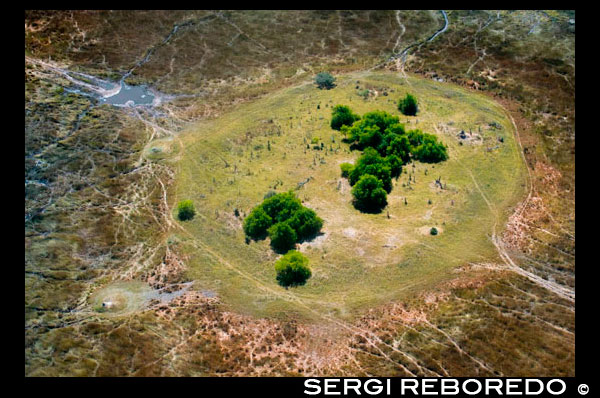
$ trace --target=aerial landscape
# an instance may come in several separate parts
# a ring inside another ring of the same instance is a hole
[[[575,375],[575,11],[550,10],[301,10],[164,11],[101,10],[25,10],[25,376],[176,376],[571,377]]]

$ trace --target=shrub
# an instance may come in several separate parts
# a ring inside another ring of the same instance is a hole
[[[307,279],[311,277],[312,273],[308,264],[308,259],[301,253],[292,249],[275,263],[275,268],[277,275],[277,280],[280,285],[286,287],[304,285]]]
[[[437,228],[433,227],[432,227],[430,231],[430,234],[435,236],[436,234],[437,236],[438,232]]]
[[[387,204],[387,196],[386,192],[383,188],[383,183],[376,177],[372,175],[366,174],[361,177],[352,190],[352,194],[354,198],[354,206],[361,211],[372,213],[380,212]]]
[[[341,172],[341,176],[347,179],[354,168],[354,165],[350,163],[342,163],[341,165],[340,163]]]
[[[414,116],[417,114],[418,110],[418,106],[416,98],[410,94],[407,94],[405,98],[400,100],[398,104],[398,109],[405,115]]]
[[[298,240],[302,240],[307,239],[317,234],[320,230],[323,224],[323,220],[317,216],[315,211],[305,207],[303,207],[296,211],[292,217],[288,220],[289,226],[293,228],[296,233]]]
[[[284,253],[291,249],[294,245],[297,239],[297,235],[293,228],[289,224],[288,222],[279,222],[270,227],[268,230],[269,237],[271,238],[271,245],[275,251]]]
[[[251,237],[254,239],[258,239],[264,236],[267,230],[273,223],[272,218],[264,211],[262,207],[257,207],[251,211],[244,221],[243,226],[244,231],[246,235]]]
[[[342,126],[350,126],[356,121],[360,119],[359,115],[354,114],[348,106],[340,105],[336,105],[332,110],[332,117],[330,125],[332,129],[336,130],[340,130]]]
[[[318,88],[323,89],[323,88],[328,89],[335,87],[335,78],[329,73],[325,72],[321,72],[316,75],[315,80],[316,85],[317,84]]]
[[[192,219],[195,215],[195,211],[193,203],[191,200],[185,200],[180,202],[179,202],[177,207],[178,213],[178,218],[183,221]]]

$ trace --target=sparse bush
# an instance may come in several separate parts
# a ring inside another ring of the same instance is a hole
[[[315,78],[315,82],[320,89],[330,89],[334,87],[335,87],[335,79],[330,73],[326,72],[321,72],[317,74]]]
[[[183,221],[192,219],[194,217],[195,213],[195,209],[192,201],[190,200],[184,200],[180,202],[179,201],[177,208],[178,214],[178,218]]]
[[[336,105],[332,110],[332,117],[330,125],[332,129],[336,130],[340,130],[342,126],[350,126],[356,121],[360,119],[360,116],[354,114],[348,106],[340,105]]]
[[[271,247],[278,252],[282,252],[284,253],[293,248],[295,243],[297,239],[297,235],[293,228],[289,224],[288,222],[279,222],[270,227],[268,230],[269,237],[271,238]]]
[[[361,211],[372,213],[380,212],[387,204],[387,194],[383,187],[383,183],[376,177],[370,174],[366,174],[361,177],[352,190],[352,194],[354,198],[354,206]]]
[[[311,277],[312,273],[308,264],[308,259],[301,253],[295,250],[291,250],[279,259],[275,264],[275,268],[277,275],[277,280],[280,285],[286,287],[304,285],[307,279]]]
[[[354,165],[350,163],[342,163],[341,165],[340,163],[341,172],[341,176],[347,179],[354,168]]]
[[[411,116],[415,116],[417,114],[418,110],[418,106],[416,98],[412,95],[411,94],[407,94],[405,98],[400,100],[398,104],[398,109],[405,115]]]

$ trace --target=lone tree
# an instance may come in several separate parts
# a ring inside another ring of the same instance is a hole
[[[326,72],[321,72],[317,74],[315,78],[315,82],[320,89],[324,89],[322,88],[329,89],[335,87],[334,83],[335,79],[330,73]]]
[[[279,259],[275,264],[275,268],[277,275],[277,280],[280,285],[285,287],[292,286],[304,285],[307,279],[311,277],[312,273],[308,265],[308,259],[301,253],[294,250],[291,250]]]
[[[416,98],[412,95],[411,94],[407,94],[405,98],[400,100],[398,104],[398,109],[405,115],[411,116],[415,116],[417,114],[418,110],[418,106]]]
[[[195,211],[194,206],[191,200],[185,200],[180,202],[179,202],[177,207],[178,213],[178,218],[183,221],[192,219],[195,215]]]
[[[343,125],[350,126],[356,121],[360,119],[360,116],[354,114],[348,106],[342,105],[336,105],[332,110],[332,117],[330,125],[332,129],[336,130],[340,130]]]
[[[364,174],[358,181],[351,191],[354,198],[354,205],[358,210],[369,213],[379,213],[387,204],[387,194],[383,187],[383,183],[376,177],[369,174]]]

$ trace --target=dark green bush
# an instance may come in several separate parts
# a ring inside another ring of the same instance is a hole
[[[315,78],[315,82],[320,89],[330,89],[334,87],[335,87],[335,78],[329,73],[325,72],[321,72],[317,74]]]
[[[177,208],[178,214],[178,218],[183,221],[192,219],[195,215],[195,211],[193,203],[191,200],[185,200],[180,202],[179,201]]]
[[[437,228],[433,227],[432,227],[430,231],[430,234],[435,236],[436,234],[437,236],[438,232]]]
[[[297,240],[297,234],[288,222],[280,222],[275,224],[268,229],[268,233],[271,240],[271,245],[275,251],[284,253],[293,248]]]
[[[310,238],[317,234],[320,230],[323,224],[323,220],[317,216],[315,211],[306,207],[302,207],[301,209],[297,210],[294,214],[288,221],[289,225],[293,228],[296,233],[298,241]]]
[[[350,126],[356,121],[360,119],[359,115],[354,114],[348,106],[340,105],[336,105],[332,110],[332,117],[330,125],[332,129],[336,130],[340,130],[343,125]]]
[[[267,229],[273,224],[272,218],[264,211],[262,207],[257,207],[251,211],[244,221],[243,226],[244,231],[246,235],[254,239],[258,239],[262,237],[266,234]]]
[[[354,198],[354,206],[363,212],[374,213],[380,212],[387,204],[387,194],[383,187],[383,183],[376,177],[372,175],[366,174],[361,177],[352,190],[352,194]]]
[[[312,273],[308,264],[308,259],[301,253],[294,250],[291,250],[279,259],[275,264],[275,268],[277,275],[277,280],[280,285],[286,287],[304,285],[307,279],[311,277]]]
[[[362,155],[358,158],[357,163],[349,175],[349,182],[353,187],[363,175],[368,174],[375,176],[381,181],[386,192],[390,193],[392,188],[391,175],[391,168],[384,158],[379,155],[375,149],[369,147],[365,149]]]
[[[407,94],[405,98],[400,100],[398,104],[398,109],[405,115],[411,116],[415,116],[417,114],[418,110],[418,106],[416,98],[412,95],[411,94]]]

